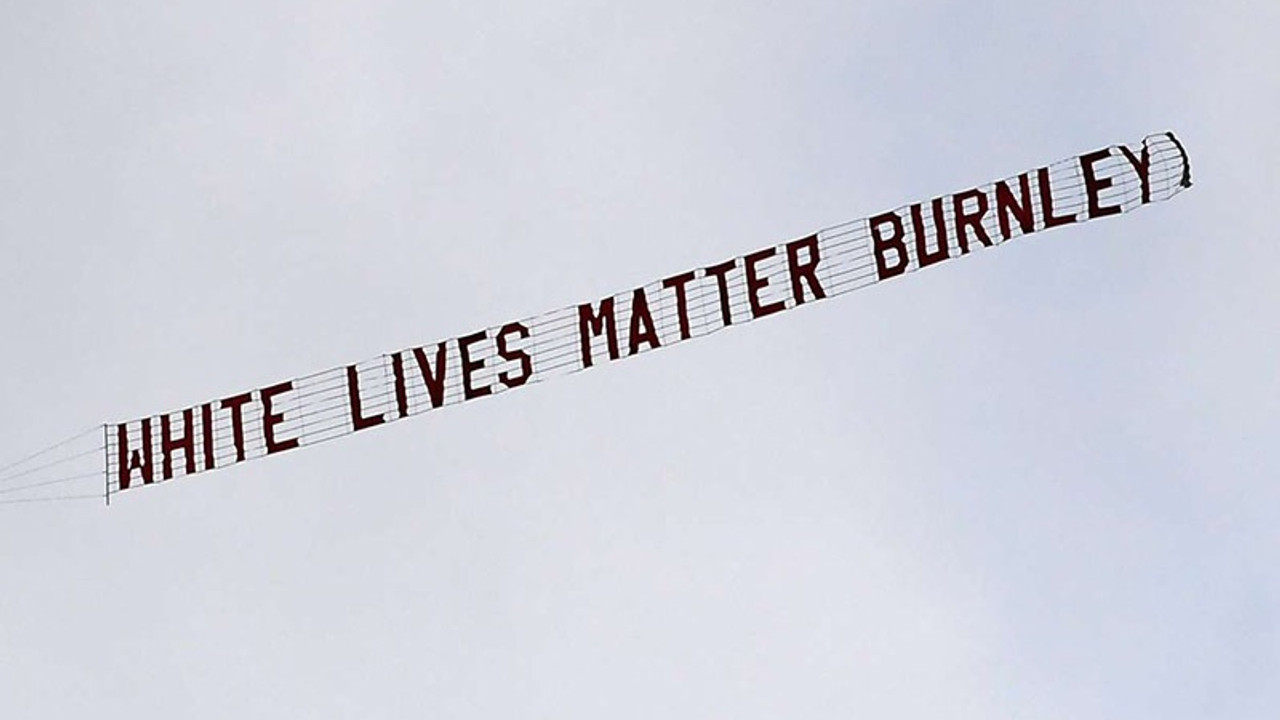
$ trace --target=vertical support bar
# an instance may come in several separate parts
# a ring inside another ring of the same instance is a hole
[[[110,466],[109,453],[109,432],[108,425],[103,423],[103,438],[104,442],[103,446],[104,458],[103,472],[104,476],[104,495],[106,506],[110,507],[110,479],[109,470]]]

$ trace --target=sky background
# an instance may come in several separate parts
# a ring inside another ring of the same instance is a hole
[[[1205,2],[388,3],[10,2],[0,3],[0,431],[0,459],[15,459],[93,424],[138,417],[597,297],[816,230],[1154,132],[1174,129],[1190,151],[1196,188],[1163,205],[1051,232],[698,342],[308,449],[119,496],[108,510],[96,502],[0,506],[0,716],[7,718],[657,718],[1272,718],[1280,702],[1280,343],[1277,233],[1280,5],[1266,0]]]

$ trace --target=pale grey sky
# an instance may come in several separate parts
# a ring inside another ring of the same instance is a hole
[[[1272,718],[1280,702],[1280,488],[1276,181],[1280,5],[1241,1],[1216,3],[349,3],[8,3],[0,14],[0,314],[6,352],[0,358],[0,460],[14,458],[95,423],[140,416],[580,301],[845,221],[1167,128],[1187,144],[1198,186],[1165,205],[1040,236],[665,352],[263,461],[128,493],[107,509],[95,503],[0,507],[0,716],[7,718],[530,717]]]

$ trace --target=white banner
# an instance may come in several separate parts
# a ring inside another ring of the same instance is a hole
[[[107,426],[104,433],[106,494],[193,474],[318,443],[449,405],[481,398],[662,348],[842,294],[1039,231],[1122,213],[1176,195],[1191,185],[1188,158],[1172,132],[1150,136],[1137,146],[1115,145],[994,182],[853,221],[721,262],[679,273],[609,296],[274,384],[167,413]]]

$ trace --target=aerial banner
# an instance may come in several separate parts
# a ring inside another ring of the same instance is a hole
[[[448,406],[501,393],[656,350],[781,313],[999,245],[1019,236],[1118,214],[1173,197],[1191,186],[1189,160],[1173,133],[1150,135],[1137,145],[1110,146],[977,187],[929,199],[828,228],[719,262],[677,273],[617,293],[437,341],[395,350],[366,360],[278,382],[166,412],[103,426],[97,442],[105,460],[98,497],[170,480],[294,450]]]

